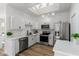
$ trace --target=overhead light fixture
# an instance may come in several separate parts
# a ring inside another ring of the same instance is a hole
[[[50,6],[54,5],[54,3],[41,3],[39,4],[34,6],[31,8],[35,10],[36,9],[38,9]]]
[[[55,15],[55,13],[51,13],[51,15]]]
[[[59,9],[59,4],[55,4],[55,3],[39,3],[31,7],[27,8],[35,14],[37,14],[37,15],[43,15],[49,13],[48,15],[50,16],[50,15],[55,15],[55,13],[50,13],[51,12],[57,11]],[[44,16],[41,16],[44,17]],[[57,8],[56,8],[57,7]],[[46,15],[45,15],[46,16]]]
[[[35,6],[37,9],[38,9],[42,6],[39,4]]]
[[[46,3],[42,3],[41,6],[41,8],[47,7],[47,4]]]
[[[36,10],[36,8],[34,7],[31,8],[34,10]]]
[[[55,4],[54,3],[50,3],[47,5],[51,6]]]
[[[44,15],[40,15],[44,18],[46,16]]]

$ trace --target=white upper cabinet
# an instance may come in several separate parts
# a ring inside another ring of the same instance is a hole
[[[24,23],[22,19],[22,18],[14,16],[10,16],[9,23],[10,30],[11,29],[19,29],[19,26],[22,30],[24,27]]]
[[[38,29],[38,25],[33,25],[33,29]]]
[[[6,23],[7,21],[7,29],[19,29],[20,26],[22,30],[24,27],[25,29],[25,20],[27,20],[27,16],[26,18],[27,14],[24,13],[18,9],[15,8],[10,6],[7,6],[6,15],[7,19]]]

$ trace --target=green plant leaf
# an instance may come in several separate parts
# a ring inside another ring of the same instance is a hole
[[[9,36],[13,35],[13,33],[11,32],[7,32],[6,35]]]
[[[78,39],[79,37],[79,33],[73,33],[72,36],[74,39]]]

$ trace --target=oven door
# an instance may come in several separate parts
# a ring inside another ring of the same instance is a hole
[[[44,42],[48,42],[48,36],[40,35],[40,41]]]

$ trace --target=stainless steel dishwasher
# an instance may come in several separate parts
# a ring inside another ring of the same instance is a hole
[[[28,37],[22,37],[24,38],[20,38],[19,41],[19,52],[20,52],[28,48]]]

